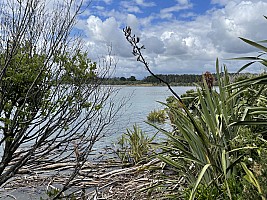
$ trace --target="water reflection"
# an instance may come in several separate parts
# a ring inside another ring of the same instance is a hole
[[[139,127],[149,135],[153,135],[156,133],[156,129],[144,122],[147,120],[147,116],[152,110],[157,109],[161,109],[165,107],[158,102],[164,102],[168,96],[172,95],[170,91],[169,91],[167,87],[131,87],[127,86],[125,87],[121,87],[117,97],[119,99],[123,97],[130,97],[130,98],[126,105],[123,109],[120,116],[113,125],[108,132],[107,137],[103,138],[96,144],[95,148],[103,147],[109,145],[117,140],[117,138],[121,136],[121,134],[125,133],[127,128],[133,129],[132,128],[134,124],[138,125]],[[188,90],[196,88],[194,87],[173,87],[174,91],[179,95],[184,94]]]

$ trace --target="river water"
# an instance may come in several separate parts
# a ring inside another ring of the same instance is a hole
[[[126,132],[126,129],[133,129],[133,125],[137,124],[136,125],[149,135],[154,135],[156,132],[155,128],[150,125],[146,123],[148,114],[152,111],[155,110],[163,109],[165,106],[158,102],[165,102],[166,98],[172,95],[170,91],[169,91],[167,87],[159,86],[148,87],[132,86],[124,86],[126,87],[121,87],[117,97],[119,99],[123,97],[130,97],[127,103],[121,111],[121,114],[111,128],[107,137],[102,138],[96,145],[96,148],[104,146],[116,141],[122,134]],[[196,88],[187,86],[186,87],[176,86],[177,87],[172,87],[175,92],[179,95],[184,94],[188,90]]]
[[[101,152],[101,149],[107,146],[112,146],[113,142],[114,144],[122,134],[125,133],[127,128],[132,129],[135,124],[139,127],[145,132],[149,135],[154,135],[157,131],[151,126],[145,122],[149,113],[154,110],[162,109],[165,107],[156,101],[164,102],[168,96],[172,95],[170,91],[165,87],[144,87],[126,86],[124,87],[116,87],[119,91],[116,97],[119,100],[125,97],[129,99],[126,104],[121,110],[120,114],[114,123],[107,132],[107,135],[98,141],[95,145],[94,150],[97,152]],[[23,200],[31,199],[34,200],[40,199],[41,194],[44,192],[40,190],[40,194],[38,194],[38,190],[30,191],[30,188],[24,190],[12,191],[8,192],[8,194],[13,195],[18,199]],[[196,88],[194,87],[173,87],[174,91],[179,95],[184,94],[188,90]],[[11,196],[8,196],[6,192],[2,193],[0,190],[0,199],[10,200],[15,199]]]

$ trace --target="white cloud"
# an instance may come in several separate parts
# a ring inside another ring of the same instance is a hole
[[[135,1],[138,5],[146,7],[150,7],[155,6],[155,3],[153,2],[146,2],[143,0],[135,0]]]
[[[121,4],[121,5],[126,12],[135,13],[140,13],[142,12],[140,8],[139,9],[138,5],[133,4],[133,2],[129,1],[123,1],[119,3]]]
[[[106,18],[112,17],[116,19],[118,23],[119,23],[124,20],[125,20],[126,16],[125,18],[125,13],[123,13],[117,10],[113,9],[112,9],[108,11],[103,11],[97,12],[97,15]],[[119,19],[121,20],[118,20]]]
[[[240,41],[237,37],[241,37],[250,38],[256,40],[260,40],[264,39],[266,31],[266,21],[263,17],[264,12],[266,12],[267,7],[267,3],[261,2],[253,3],[249,1],[244,1],[239,3],[230,3],[226,5],[225,9],[214,12],[212,18],[212,29],[209,34],[215,46],[221,50],[230,53],[244,53],[251,52],[252,48]]]
[[[201,15],[196,16],[192,21],[185,21],[173,20],[173,13],[183,8],[186,9],[192,6],[187,0],[179,0],[177,6],[163,9],[158,13],[154,13],[146,18],[140,18],[136,15],[115,11],[107,13],[108,18],[104,20],[94,16],[90,16],[87,21],[87,27],[86,31],[90,41],[88,44],[93,53],[101,55],[105,53],[107,44],[112,44],[114,53],[118,58],[118,63],[117,76],[125,76],[134,75],[138,77],[144,76],[145,71],[140,63],[136,62],[136,58],[131,55],[131,48],[124,38],[122,31],[122,25],[127,25],[131,26],[135,34],[141,37],[141,42],[146,48],[143,52],[149,62],[150,66],[155,73],[201,73],[207,71],[215,71],[215,57],[226,58],[237,57],[248,53],[253,54],[254,49],[242,42],[238,37],[243,37],[254,40],[261,40],[266,39],[267,23],[263,16],[266,12],[267,8],[267,3],[259,0],[248,1],[234,0],[233,1],[213,0],[213,3],[218,3],[226,5],[219,9],[214,9]],[[228,65],[230,71],[235,72],[241,65],[237,62],[230,62],[223,60]],[[165,19],[172,18],[172,20],[161,23],[153,24],[152,21],[159,18],[160,14],[166,14]],[[136,3],[142,4],[145,1],[136,1]],[[126,2],[123,6],[131,5]]]
[[[111,4],[112,2],[112,0],[102,0],[107,4]]]
[[[165,48],[164,44],[162,40],[160,40],[160,38],[153,36],[144,39],[143,43],[145,46],[147,50],[146,51],[146,52],[151,53],[156,55],[163,54],[165,50]]]
[[[230,0],[211,0],[211,3],[216,4],[222,5],[226,5],[229,1]]]
[[[192,8],[192,4],[181,5],[177,4],[177,5],[171,7],[165,8],[160,11],[161,14],[164,14],[172,12],[177,12],[182,10],[186,10],[187,9]]]
[[[130,47],[126,45],[126,42],[123,34],[121,28],[120,30],[119,25],[115,18],[111,17],[103,21],[99,18],[95,16],[90,16],[87,21],[87,30],[89,41],[87,44],[92,56],[97,57],[106,53],[107,52],[107,48],[110,44],[111,45],[115,53],[120,56],[124,57],[128,57],[131,55],[131,51]]]
[[[101,6],[94,6],[94,8],[100,11],[104,11],[105,9],[105,7]]]
[[[131,27],[135,32],[137,35],[139,32],[139,21],[136,16],[132,14],[128,14],[127,17],[126,21],[126,25]]]
[[[256,3],[260,1],[261,0],[230,0],[232,1],[226,0],[211,0],[211,3],[214,4],[218,4],[223,6],[228,5],[232,3],[236,3],[237,4],[243,2],[249,2]],[[265,0],[261,1],[264,2],[264,1]]]
[[[185,18],[193,17],[197,17],[197,14],[193,12],[188,12],[186,13],[182,13],[180,16],[180,17]]]
[[[182,5],[189,4],[189,1],[187,0],[175,0],[180,4],[184,4]]]

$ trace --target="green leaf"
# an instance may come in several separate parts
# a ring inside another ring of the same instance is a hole
[[[223,171],[225,180],[225,183],[227,188],[227,192],[230,199],[232,199],[231,194],[227,180],[227,167],[226,152],[224,148],[222,151],[222,154],[221,159]]]
[[[226,160],[226,153],[225,149],[223,149],[222,154],[221,160],[222,164],[223,171],[224,173],[225,178],[226,176],[226,171],[227,167]]]
[[[259,44],[253,41],[240,37],[239,36],[240,39],[249,44],[252,46],[253,46],[265,52],[267,52],[267,48],[266,47]]]
[[[258,56],[256,57],[251,57],[253,56],[249,57],[250,56],[246,57],[239,57],[227,59],[228,60],[261,60]]]
[[[230,126],[234,126],[247,125],[266,125],[267,123],[267,121],[240,121],[232,123],[231,122]]]
[[[239,73],[254,63],[256,62],[254,61],[252,62],[250,62],[245,65],[238,70],[237,73]]]
[[[229,151],[227,152],[230,153],[237,151],[249,149],[257,149],[260,147],[250,146],[243,146],[245,147],[236,148]]]
[[[184,165],[179,163],[178,162],[173,160],[171,157],[167,156],[158,155],[158,158],[164,162],[178,169],[184,168]]]
[[[260,40],[262,41],[257,41],[260,43],[267,43],[267,40]]]
[[[250,84],[254,84],[259,83],[265,81],[267,81],[267,74],[263,74],[263,75],[255,77],[256,78],[246,79],[242,81],[236,82],[226,86],[227,88],[231,88],[233,91],[233,89],[237,89],[242,86],[246,86],[247,88]]]
[[[197,188],[199,185],[206,171],[211,165],[212,164],[206,164],[202,169],[200,173],[193,189],[190,195],[190,196],[189,200],[193,200],[195,197],[196,192]]]
[[[262,194],[261,188],[259,183],[252,172],[253,171],[250,171],[247,167],[245,163],[241,162],[241,165],[245,172],[246,172],[246,176],[244,178],[249,182],[255,186],[260,194]],[[266,199],[263,197],[262,195],[262,199]]]

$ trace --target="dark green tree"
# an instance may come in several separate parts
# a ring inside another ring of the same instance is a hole
[[[126,80],[131,81],[136,81],[136,77],[135,76],[131,76]]]
[[[49,172],[51,176],[64,178],[61,183],[61,188],[55,198],[59,197],[63,192],[75,186],[79,186],[79,182],[73,184],[77,175],[88,159],[94,143],[102,136],[106,126],[110,124],[118,108],[109,99],[114,90],[109,87],[101,87],[102,82],[109,73],[110,61],[104,60],[105,65],[98,65],[90,60],[83,48],[81,40],[74,36],[70,37],[76,19],[81,10],[82,5],[80,1],[64,1],[64,3],[55,3],[52,10],[44,1],[35,0],[17,1],[9,1],[5,0],[0,3],[0,88],[0,144],[1,148],[0,157],[0,186],[8,182],[12,183],[12,178],[26,171],[34,174],[43,169],[49,169],[50,164],[67,164],[69,171]]]
[[[124,77],[120,77],[120,81],[125,81],[128,80]]]

